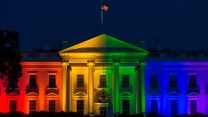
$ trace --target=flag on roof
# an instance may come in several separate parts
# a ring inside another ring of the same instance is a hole
[[[104,5],[102,6],[102,10],[106,11],[110,8],[108,6]]]

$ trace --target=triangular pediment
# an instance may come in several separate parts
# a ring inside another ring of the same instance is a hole
[[[145,50],[138,47],[125,42],[110,36],[105,34],[101,34],[103,35],[100,35],[85,41],[75,45],[67,48],[61,51],[60,50],[60,54],[65,53],[87,53],[91,52],[95,53],[112,52],[125,52],[130,53],[128,52],[142,53],[146,55],[148,54],[148,51]]]

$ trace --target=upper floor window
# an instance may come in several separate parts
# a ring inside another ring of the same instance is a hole
[[[10,112],[18,111],[17,110],[17,100],[10,100]]]
[[[56,76],[54,75],[49,75],[49,88],[56,88]]]
[[[37,86],[36,81],[36,75],[30,75],[29,80],[29,87],[31,88],[35,88]]]
[[[129,86],[129,75],[122,75],[122,87],[124,88],[128,88]]]
[[[103,88],[107,87],[106,82],[106,75],[100,75],[100,87]]]
[[[196,80],[196,75],[190,75],[189,78],[189,86],[190,88],[195,87],[197,87]]]
[[[177,87],[177,80],[176,75],[170,75],[170,87],[172,88]]]
[[[158,80],[157,75],[152,75],[150,81],[150,87],[153,88],[157,88],[158,86]]]
[[[83,88],[84,86],[84,75],[77,75],[77,87],[79,88]]]

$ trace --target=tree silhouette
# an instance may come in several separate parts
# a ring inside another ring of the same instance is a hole
[[[19,35],[17,32],[13,32],[6,30],[1,30],[0,28],[0,77],[3,81],[3,85],[5,86],[7,90],[11,89],[12,90],[17,87],[18,78],[21,77],[22,73],[22,68],[20,64],[21,60],[21,52],[19,46]]]

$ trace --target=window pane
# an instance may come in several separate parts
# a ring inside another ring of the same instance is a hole
[[[31,112],[32,111],[36,111],[36,100],[30,100],[29,103],[29,111]]]
[[[82,100],[77,100],[77,113],[81,114],[82,116],[84,113],[84,101]]]
[[[197,110],[197,104],[196,100],[190,100],[190,114],[192,115],[196,114]]]
[[[151,100],[151,111],[154,112],[158,112],[158,101],[156,100]]]
[[[189,87],[197,87],[196,82],[196,75],[190,75],[189,78]]]
[[[106,87],[106,75],[100,75],[100,87]]]
[[[122,87],[127,88],[129,87],[129,75],[122,75]]]
[[[84,86],[84,76],[82,75],[77,75],[77,87],[79,88],[83,88]]]
[[[129,100],[123,100],[123,114],[125,114],[129,115],[130,109],[129,110],[130,105],[129,104]]]
[[[170,75],[170,87],[177,87],[177,82],[176,75]]]
[[[56,76],[54,75],[49,75],[49,88],[56,88]]]
[[[35,88],[36,86],[36,75],[30,75],[29,82],[29,87],[31,88]]]
[[[150,87],[153,88],[157,88],[158,86],[158,80],[156,75],[152,75],[150,81],[151,79],[150,83]]]
[[[171,100],[171,104],[170,102],[171,106],[171,109],[170,107],[171,112],[171,116],[178,115],[178,101],[176,100]]]
[[[55,112],[55,100],[49,100],[49,111],[51,112]]]
[[[10,112],[15,111],[17,111],[17,101],[15,100],[10,100]]]
[[[105,107],[100,107],[100,115],[105,116],[107,115],[107,108]]]

